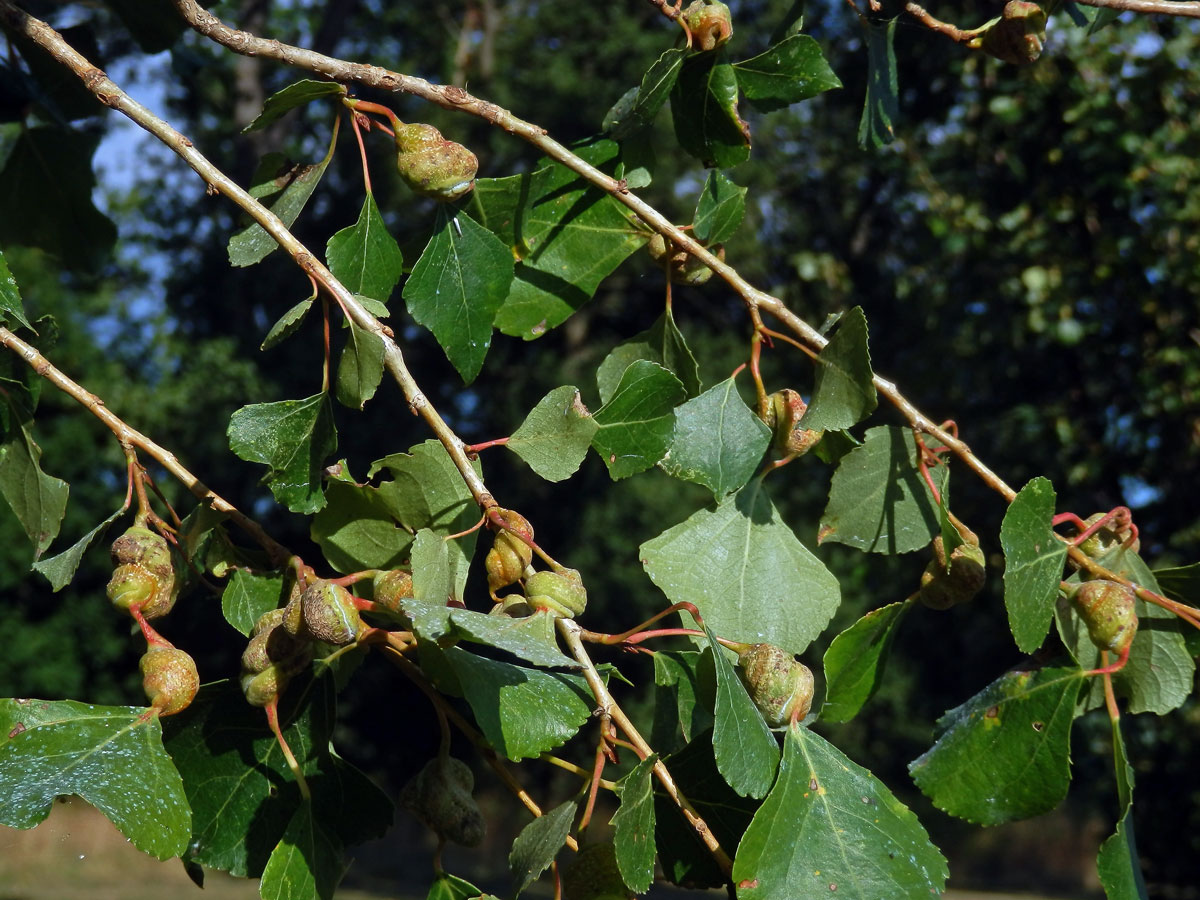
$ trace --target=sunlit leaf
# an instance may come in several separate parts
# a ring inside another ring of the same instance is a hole
[[[1010,627],[1017,645],[1023,652],[1031,653],[1040,646],[1050,627],[1068,546],[1054,535],[1051,525],[1055,512],[1056,496],[1052,485],[1046,478],[1038,477],[1025,484],[1007,509],[1001,528],[1000,537],[1005,556],[1004,593]]]
[[[684,389],[679,380],[663,367],[647,360],[637,360],[626,369],[616,390],[608,402],[593,415],[598,428],[592,439],[592,445],[605,463],[613,480],[619,480],[647,469],[663,458],[669,448],[674,431],[674,407],[684,399]]]
[[[578,389],[571,385],[564,385],[553,390],[540,400],[509,439],[506,446],[520,457],[540,476],[549,481],[561,481],[570,477],[577,471],[585,456],[598,427],[590,412],[582,402]]]
[[[403,256],[395,240],[388,231],[372,194],[368,192],[356,224],[342,229],[329,238],[326,250],[326,256],[331,273],[351,292],[386,303],[403,272]]]
[[[853,718],[880,686],[884,669],[898,626],[912,605],[912,601],[899,601],[869,612],[833,640],[823,658],[826,687],[826,698],[819,715],[823,721],[844,722]]]
[[[249,132],[263,130],[292,109],[324,97],[339,96],[346,94],[346,89],[343,85],[328,81],[302,80],[292,84],[273,94],[265,101],[262,111],[242,132]]]
[[[868,346],[867,321],[860,307],[855,307],[841,317],[832,338],[816,359],[815,387],[810,405],[800,423],[803,428],[817,430],[843,431],[867,417],[878,406]]]
[[[841,83],[826,61],[817,40],[805,35],[794,34],[754,57],[734,64],[738,86],[751,104],[766,113],[809,98],[828,90],[841,87]]]
[[[748,160],[750,151],[750,137],[748,125],[738,115],[738,80],[734,67],[728,61],[722,48],[709,53],[696,54],[687,59],[671,92],[671,109],[676,137],[681,148],[710,168],[728,168]]]
[[[718,770],[733,789],[740,795],[758,798],[765,796],[774,780],[779,761],[779,749],[775,738],[711,630],[706,625],[705,630],[713,658],[716,677],[713,742],[714,754]]]

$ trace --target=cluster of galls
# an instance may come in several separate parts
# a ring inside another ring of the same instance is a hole
[[[533,528],[524,517],[511,510],[501,509],[496,512],[503,523],[485,559],[490,594],[497,603],[494,612],[518,617],[542,611],[554,617],[573,618],[581,614],[586,607],[587,591],[577,570],[560,566],[550,570],[535,571],[532,567]],[[523,594],[497,595],[497,591],[519,582],[523,583]]]
[[[171,550],[165,538],[141,524],[134,524],[114,541],[110,549],[114,572],[107,587],[107,595],[114,606],[127,612],[142,625],[148,648],[138,664],[143,676],[143,687],[150,704],[148,714],[171,715],[184,709],[192,702],[199,687],[198,673],[193,659],[185,652],[177,649],[146,624],[147,620],[161,618],[171,611],[175,603],[178,588]]]

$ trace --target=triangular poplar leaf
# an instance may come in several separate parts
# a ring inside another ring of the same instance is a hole
[[[840,588],[837,580],[783,522],[758,478],[714,507],[703,509],[640,547],[640,558],[649,576],[672,602],[693,602],[699,609],[707,625],[723,638],[748,643],[771,643],[798,655],[823,631],[840,603]]]
[[[231,418],[228,434],[230,448],[239,458],[269,466],[269,472],[263,479],[277,500],[293,512],[300,514],[311,514],[325,505],[321,474],[324,461],[336,451],[337,442],[328,395],[321,393],[304,399],[249,405],[237,410]]]
[[[243,133],[263,130],[292,109],[324,97],[346,95],[346,89],[343,85],[333,82],[307,79],[296,82],[274,93],[264,102],[262,112],[248,125],[243,129]]]
[[[716,674],[713,743],[716,766],[728,784],[740,795],[756,798],[764,797],[774,781],[779,761],[779,748],[776,740],[711,630],[705,626]]]
[[[821,721],[846,722],[853,718],[879,687],[885,666],[898,626],[912,605],[912,601],[899,601],[869,612],[833,640],[823,658],[826,687],[826,698],[820,712]]]
[[[607,403],[615,392],[626,369],[636,360],[647,360],[659,364],[673,373],[684,386],[688,397],[694,397],[700,393],[701,387],[698,364],[674,320],[672,311],[668,308],[649,329],[619,344],[604,359],[597,371],[597,383],[602,403]]]
[[[831,744],[807,729],[793,724],[787,732],[779,777],[739,843],[732,873],[738,900],[793,900],[800,897],[830,897],[872,900],[879,898],[925,898],[941,895],[948,874],[946,862],[914,815],[873,774],[852,762]]]
[[[579,390],[572,385],[564,385],[553,390],[540,400],[509,439],[505,446],[520,457],[542,478],[554,482],[565,480],[577,471],[585,456],[598,427],[590,412],[582,402]]]
[[[598,427],[592,439],[592,445],[606,465],[613,480],[618,480],[645,470],[661,460],[670,446],[674,431],[674,407],[684,399],[685,391],[678,378],[663,367],[647,360],[637,360],[626,369],[612,397],[593,417]]]
[[[686,60],[671,92],[671,108],[675,134],[681,148],[710,168],[728,168],[748,160],[750,152],[750,137],[748,125],[738,115],[738,84],[736,72],[721,48],[709,53],[695,54]]]
[[[809,407],[800,422],[801,427],[814,430],[843,431],[867,417],[877,407],[877,397],[870,360],[867,323],[861,307],[857,306],[841,317],[832,338],[816,359],[815,387]]]
[[[384,364],[384,346],[381,336],[350,321],[347,340],[338,367],[336,382],[336,398],[344,405],[353,409],[363,409],[367,401],[373,397],[382,379]]]
[[[45,576],[49,581],[55,593],[71,582],[85,552],[97,538],[101,537],[110,525],[118,518],[126,512],[121,508],[82,537],[71,547],[53,556],[34,562],[32,568]]]
[[[438,208],[435,231],[404,286],[403,296],[412,317],[431,331],[462,378],[468,383],[478,375],[491,342],[493,322],[509,291],[513,278],[513,256],[501,240],[470,217],[442,203]]]
[[[1006,673],[968,701],[945,714],[938,722],[939,737],[933,747],[908,766],[915,782],[940,810],[977,824],[990,825],[1035,816],[1053,809],[1065,797],[1070,781],[1070,730],[1075,717],[1076,700],[1084,679],[1077,669],[1049,668],[1032,671],[1014,671]]]
[[[566,802],[535,819],[524,828],[514,842],[509,858],[509,865],[513,875],[513,897],[518,896],[541,875],[564,845],[576,812],[576,800]]]
[[[771,440],[771,431],[747,406],[738,393],[734,379],[730,378],[676,408],[674,437],[667,455],[658,463],[661,469],[674,477],[701,484],[710,489],[717,500],[746,484],[756,471]]]
[[[312,803],[304,802],[294,812],[286,830],[271,855],[262,874],[259,889],[262,900],[333,900],[334,891],[346,868],[342,858],[342,847],[335,834],[327,830],[325,822],[314,814]]]
[[[917,452],[912,431],[894,426],[881,426],[866,430],[863,443],[843,456],[831,484],[828,504],[822,516],[818,538],[819,543],[834,541],[872,552],[895,554],[911,552],[927,546],[940,529],[937,508],[915,462]],[[948,475],[947,467],[939,465],[930,471],[939,492],[944,491]]]
[[[794,34],[754,57],[734,64],[739,87],[751,104],[766,113],[812,97],[825,91],[842,87],[841,83],[828,64],[817,41],[810,36]]]
[[[329,239],[326,250],[326,256],[331,273],[352,293],[365,296],[379,302],[386,303],[403,273],[403,256],[395,240],[388,231],[371,192],[367,193],[360,215],[355,225],[340,230]]]
[[[77,795],[103,813],[139,850],[161,860],[183,854],[192,834],[192,815],[178,770],[163,746],[160,722],[156,715],[142,721],[143,708],[95,706],[74,701],[48,701],[25,699],[0,699],[0,824],[23,829],[35,827],[47,817],[56,798]]]
[[[1027,483],[1018,493],[1007,509],[1001,527],[1000,538],[1005,557],[1004,594],[1010,628],[1019,649],[1030,654],[1041,645],[1049,629],[1062,578],[1067,546],[1052,530],[1056,501],[1055,491],[1049,480],[1039,476]]]
[[[697,204],[693,219],[693,232],[696,238],[711,245],[723,243],[734,234],[741,223],[745,212],[745,196],[748,189],[735,184],[719,170],[711,170]]]

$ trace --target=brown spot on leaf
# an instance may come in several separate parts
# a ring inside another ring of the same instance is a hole
[[[817,780],[814,776],[813,778],[811,778],[809,786],[810,790],[817,790],[819,786]]]
[[[26,728],[23,723],[17,722],[8,733],[7,738],[12,739],[26,730]]]
[[[997,718],[999,714],[998,706],[992,706],[988,708],[985,714],[985,718]]]
[[[1031,724],[1034,730],[1040,733],[1044,729],[1045,725],[1042,721],[1036,721]]]
[[[748,889],[752,889],[758,886],[758,882],[757,879],[746,879],[738,883],[737,887],[739,890]]]

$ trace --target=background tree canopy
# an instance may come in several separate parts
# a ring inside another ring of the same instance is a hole
[[[1193,19],[1107,13],[1072,3],[1055,5],[1038,62],[1016,67],[953,43],[888,2],[861,17],[843,3],[732,2],[734,59],[753,58],[796,29],[813,38],[842,87],[769,111],[743,103],[753,151],[724,174],[747,190],[745,219],[724,250],[741,274],[816,325],[857,305],[870,325],[870,368],[895,381],[931,417],[953,418],[973,450],[1014,486],[1044,474],[1053,480],[1061,510],[1133,509],[1144,556],[1158,570],[1200,559],[1200,304],[1200,72],[1200,25]],[[281,252],[250,268],[229,265],[228,237],[248,222],[145,133],[109,112],[9,24],[0,92],[0,244],[44,353],[128,422],[182,457],[204,480],[301,556],[320,558],[307,518],[289,513],[232,450],[225,430],[238,407],[312,395],[321,387],[317,328],[260,352],[272,322],[312,291],[302,272]],[[650,2],[601,7],[516,0],[410,3],[242,1],[214,5],[220,18],[252,33],[467,89],[573,143],[598,136],[613,107],[670,46],[678,31]],[[101,4],[23,3],[175,127],[238,184],[249,184],[264,153],[311,162],[324,156],[331,135],[329,103],[301,105],[260,130],[244,131],[271,95],[303,76],[273,61],[237,55],[186,28],[169,3],[149,11],[117,0]],[[1046,861],[1012,860],[1000,838],[965,832],[914,787],[907,766],[929,747],[936,719],[1025,658],[1010,641],[999,574],[970,607],[908,618],[878,696],[851,722],[813,727],[911,806],[949,859],[956,886],[1083,891]],[[478,376],[467,386],[436,341],[393,301],[392,327],[430,400],[467,443],[510,434],[539,399],[558,385],[579,385],[590,410],[602,407],[594,373],[615,345],[652,327],[662,312],[663,274],[646,253],[633,254],[566,323],[532,342],[496,334]],[[709,491],[657,472],[613,484],[601,457],[590,454],[571,482],[549,484],[512,454],[491,453],[486,474],[586,577],[593,603],[584,624],[597,631],[621,630],[663,608],[636,550],[711,500]],[[72,584],[54,595],[29,569],[29,544],[14,517],[0,518],[0,695],[122,704],[139,695],[137,667],[127,627],[100,598],[111,571],[104,547],[90,548]],[[1128,715],[1122,721],[1137,779],[1138,851],[1154,896],[1194,897],[1200,838],[1199,711],[1192,697],[1170,716]],[[916,587],[928,554],[868,557],[815,539],[835,468],[805,457],[771,479],[780,516],[841,581],[842,606],[804,657],[815,669],[831,640],[869,610],[902,600]],[[338,747],[393,795],[438,745],[437,721],[414,686],[371,674],[339,698]],[[72,485],[59,550],[117,510],[125,493],[122,449],[66,396],[42,387],[35,434],[46,470]],[[716,278],[703,288],[675,287],[671,309],[710,387],[744,363],[750,331],[743,301]],[[403,121],[429,122],[479,156],[481,179],[533,172],[544,163],[536,148],[475,117],[455,115],[411,96],[360,90],[358,97],[392,105]],[[671,112],[661,110],[640,140],[655,177],[636,192],[675,222],[689,222],[707,173],[677,142]],[[360,479],[380,456],[431,437],[395,390],[358,411],[336,408],[348,470]],[[359,218],[363,170],[345,126],[330,168],[292,230],[310,248]],[[386,140],[368,140],[374,199],[411,272],[438,213],[394,178],[394,149]],[[180,604],[171,633],[206,636],[187,646],[202,673],[235,672],[240,652],[214,603]],[[882,32],[894,18],[896,102],[890,143],[857,143]],[[1115,820],[1113,769],[1103,755],[1080,752],[1065,815],[1074,824]],[[1005,503],[964,471],[953,481],[953,511],[969,523],[1000,523]],[[762,357],[764,381],[812,395],[813,371],[779,343]],[[970,2],[931,11],[968,29],[1000,14],[999,3]],[[1004,564],[996,524],[978,529],[991,574]],[[1082,719],[1076,748],[1108,742],[1107,721]],[[656,677],[650,662],[622,656],[621,671],[640,684]],[[22,380],[24,363],[5,353],[0,376]],[[155,470],[163,494],[178,503],[187,492]],[[466,602],[487,603],[482,577],[474,578]],[[871,425],[904,423],[894,410],[881,410]],[[380,705],[405,704],[406,716],[379,716]],[[1029,850],[1017,829],[1009,853]],[[590,767],[592,747],[570,757]],[[335,327],[335,350],[352,334]]]

